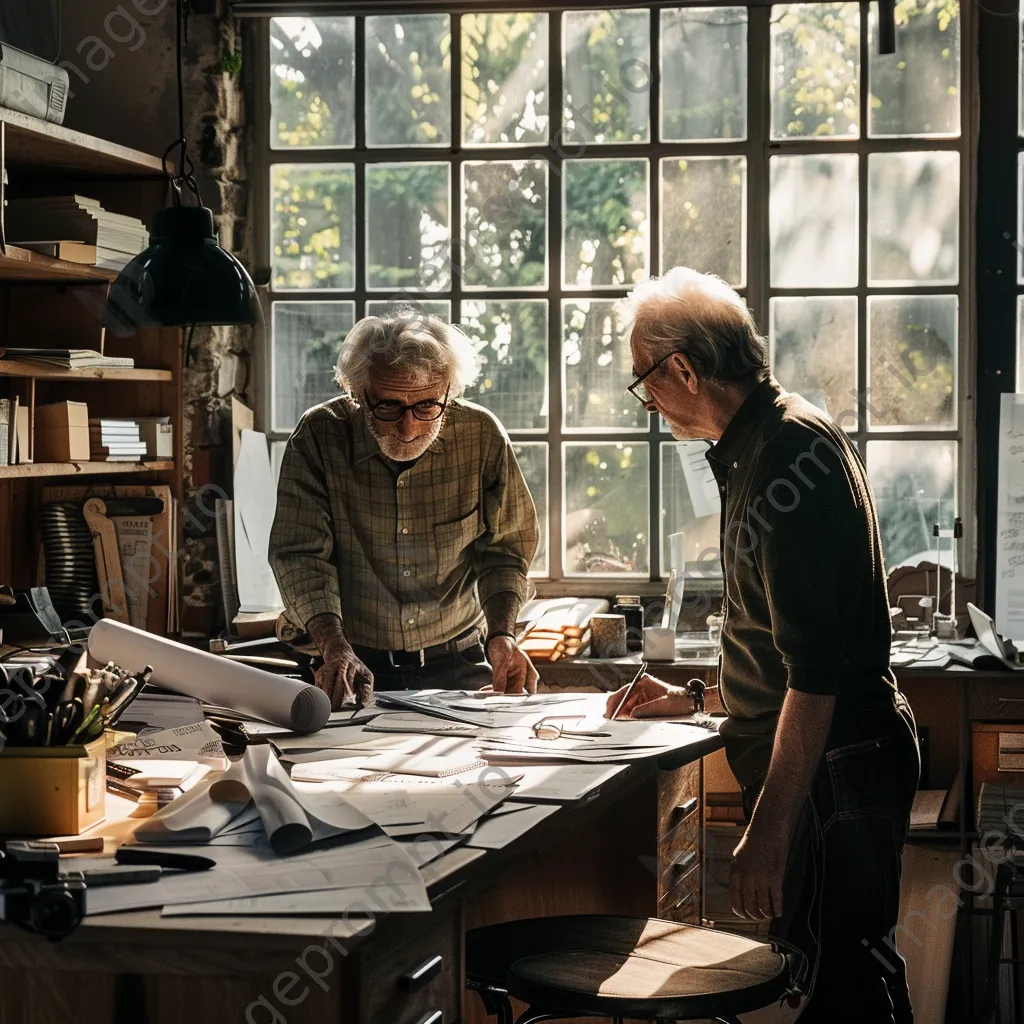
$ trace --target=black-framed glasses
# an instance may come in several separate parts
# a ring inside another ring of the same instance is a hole
[[[364,393],[368,407],[375,418],[385,422],[396,422],[401,420],[407,411],[411,412],[415,419],[427,422],[437,420],[443,413],[446,407],[450,392],[450,383],[442,400],[429,399],[410,404],[406,404],[396,400],[384,399],[375,403],[370,400],[368,393]]]
[[[653,400],[644,382],[669,358],[680,350],[672,350],[656,362],[627,386],[627,390],[643,405],[647,405]]]

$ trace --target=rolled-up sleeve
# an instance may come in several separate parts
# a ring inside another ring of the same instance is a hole
[[[494,457],[487,468],[483,501],[485,532],[476,545],[477,584],[479,600],[483,605],[494,593],[514,592],[522,603],[530,599],[536,590],[527,575],[538,546],[539,528],[536,509],[508,437],[502,433],[496,444]]]
[[[802,453],[797,449],[781,451],[753,490],[759,539],[755,553],[768,601],[773,639],[787,671],[787,688],[813,694],[837,695],[848,689],[852,673],[850,662],[844,655],[858,639],[847,635],[852,629],[851,617],[843,609],[866,582],[863,558],[869,542],[862,527],[863,513],[842,461],[828,443],[816,444],[814,467],[796,462]]]
[[[334,539],[324,463],[309,423],[303,419],[287,443],[280,472],[276,513],[269,544],[269,559],[283,599],[296,621],[304,626],[315,616],[326,612],[342,616],[338,570],[333,559]]]

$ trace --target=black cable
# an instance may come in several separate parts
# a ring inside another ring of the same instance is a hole
[[[186,151],[184,101],[183,78],[183,29],[184,7],[188,0],[177,0],[176,11],[176,50],[177,72],[177,90],[179,125],[179,140],[180,144],[179,159],[179,177],[185,177],[185,155]]]
[[[184,366],[188,367],[190,363],[190,355],[193,337],[196,326],[194,322],[190,327],[186,345]]]

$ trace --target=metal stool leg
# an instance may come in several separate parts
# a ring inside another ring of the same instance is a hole
[[[497,1024],[514,1024],[514,1013],[508,995],[504,991],[491,988],[468,985],[469,989],[476,992],[483,1002],[486,1014],[497,1018]]]

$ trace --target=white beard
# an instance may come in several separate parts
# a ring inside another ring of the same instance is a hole
[[[405,444],[392,435],[386,435],[378,430],[378,425],[369,410],[364,410],[370,432],[377,442],[383,455],[390,460],[398,462],[412,461],[422,456],[439,435],[445,420],[445,415],[439,418],[435,429],[429,433],[420,437],[413,443]]]

